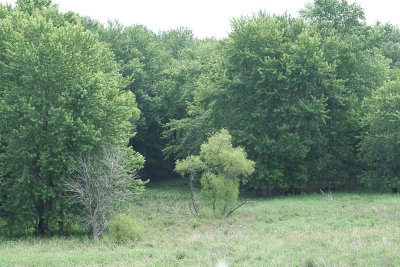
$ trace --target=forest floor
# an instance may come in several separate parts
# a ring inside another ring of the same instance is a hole
[[[333,198],[345,204],[330,201],[322,194],[305,195],[267,199],[254,199],[239,209],[229,219],[205,218],[195,218],[188,208],[190,196],[187,186],[178,181],[151,184],[139,202],[129,209],[129,215],[143,222],[145,227],[144,233],[139,241],[121,245],[102,241],[95,246],[89,236],[54,237],[42,238],[32,237],[13,240],[0,239],[0,266],[164,266],[214,266],[222,260],[229,266],[400,266],[400,194],[356,194],[334,193]]]

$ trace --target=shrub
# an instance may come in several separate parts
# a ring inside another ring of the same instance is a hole
[[[211,173],[207,173],[202,176],[200,181],[202,185],[202,193],[205,197],[206,202],[213,208],[213,212],[219,216],[223,216],[235,206],[238,200],[239,192],[239,183],[233,180],[227,179],[222,175],[216,175]]]
[[[192,196],[192,203],[196,214],[199,215],[197,204],[195,202],[196,198],[194,194],[193,185],[194,179],[197,177],[196,172],[200,173],[200,182],[202,186],[202,193],[215,215],[223,217],[227,217],[234,211],[246,202],[242,202],[239,206],[237,206],[239,191],[239,185],[246,182],[246,178],[253,173],[255,163],[247,158],[247,156],[243,148],[239,147],[234,148],[232,145],[232,138],[226,129],[222,129],[207,140],[207,142],[201,145],[199,156],[190,156],[183,160],[177,160],[175,170],[182,175],[189,174],[189,178]]]
[[[141,223],[134,219],[126,215],[122,214],[115,217],[115,218],[108,222],[108,226],[107,237],[111,240],[118,243],[125,243],[138,240],[142,235],[144,229]]]

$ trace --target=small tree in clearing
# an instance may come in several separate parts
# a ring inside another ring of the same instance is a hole
[[[197,177],[197,173],[199,172],[205,167],[199,156],[193,156],[193,155],[188,157],[184,160],[177,160],[176,163],[175,171],[183,176],[183,175],[188,174],[189,176],[189,182],[191,193],[191,200],[192,206],[194,210],[195,215],[199,216],[199,209],[197,201],[197,195],[196,195],[193,183],[194,183]]]
[[[73,202],[81,204],[85,211],[81,217],[87,224],[91,226],[95,243],[99,242],[99,237],[104,231],[105,225],[113,211],[120,203],[128,201],[133,201],[144,189],[145,182],[139,179],[138,170],[143,167],[144,160],[143,156],[135,152],[133,154],[131,149],[121,149],[114,147],[103,147],[101,153],[98,155],[79,156],[77,160],[72,164],[73,175],[65,181],[66,190],[70,193]]]
[[[193,183],[197,173],[201,174],[200,182],[202,186],[202,193],[212,209],[214,214],[220,215],[222,217],[227,217],[231,215],[233,211],[242,206],[245,202],[242,203],[237,206],[239,191],[239,183],[246,183],[246,179],[254,170],[254,162],[246,158],[246,154],[243,148],[239,147],[234,148],[231,143],[232,138],[226,129],[223,129],[209,138],[207,142],[201,145],[200,154],[197,156],[190,156],[183,160],[177,160],[175,170],[182,175],[189,173],[189,178],[192,194],[192,203],[197,215],[198,215],[197,205],[194,198]]]

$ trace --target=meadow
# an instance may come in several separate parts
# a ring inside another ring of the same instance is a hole
[[[184,180],[176,180],[163,183],[150,184],[138,202],[127,209],[127,214],[143,223],[144,231],[140,240],[125,244],[117,244],[104,240],[95,245],[89,235],[76,235],[63,238],[59,237],[28,237],[12,240],[3,238],[0,242],[0,266],[214,266],[222,260],[229,266],[400,266],[400,194],[333,193],[333,198],[344,203],[330,202],[327,197],[321,194],[293,196],[267,199],[253,198],[230,217],[226,219],[207,217],[197,218],[192,215],[188,207],[190,196],[189,190]]]

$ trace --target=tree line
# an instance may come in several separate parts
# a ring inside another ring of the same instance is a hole
[[[42,234],[56,228],[62,230],[68,220],[82,211],[70,199],[65,189],[65,180],[74,173],[71,163],[80,156],[110,146],[129,151],[136,170],[143,166],[142,177],[152,179],[169,179],[175,176],[175,161],[181,173],[184,159],[192,155],[202,155],[201,148],[213,134],[228,130],[233,145],[242,147],[248,158],[256,164],[241,188],[264,196],[272,196],[324,190],[355,190],[361,187],[368,187],[376,191],[395,192],[400,188],[399,170],[400,138],[399,132],[400,118],[400,32],[398,27],[388,24],[367,25],[362,7],[343,0],[315,0],[302,9],[299,16],[259,14],[233,19],[231,33],[224,39],[196,39],[190,29],[182,28],[155,33],[142,25],[125,26],[115,21],[104,25],[89,17],[83,17],[71,12],[63,13],[49,0],[18,0],[15,6],[0,4],[0,216],[7,226],[25,229],[33,226]],[[216,170],[207,174],[223,187],[239,188],[239,181],[229,185]],[[206,187],[208,182],[204,177],[200,182]]]

